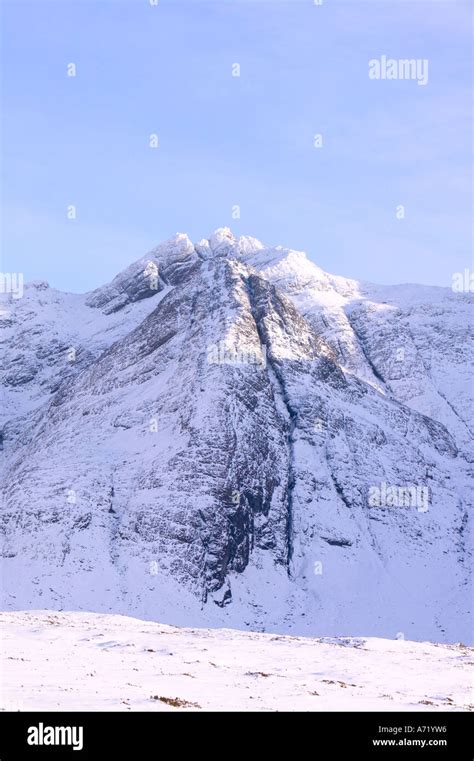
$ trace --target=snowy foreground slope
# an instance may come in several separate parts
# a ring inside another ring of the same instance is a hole
[[[471,550],[468,515],[472,497],[472,294],[419,286],[382,287],[328,275],[298,251],[267,247],[250,237],[236,239],[226,228],[195,245],[181,233],[130,266],[108,284],[84,296],[59,292],[40,281],[29,285],[21,299],[4,294],[0,310],[2,360],[0,437],[3,496],[0,514],[2,541],[0,604],[3,609],[67,609],[117,613],[184,626],[227,627],[304,635],[398,636],[446,642],[472,642]]]
[[[248,710],[358,711],[367,710],[473,710],[472,680],[473,650],[462,645],[442,645],[370,638],[313,639],[212,629],[182,629],[115,615],[86,613],[31,612],[0,613],[3,688],[0,698],[0,710],[115,710],[119,711]]]

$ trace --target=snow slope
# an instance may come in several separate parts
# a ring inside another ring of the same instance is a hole
[[[296,634],[404,637],[452,642],[472,640],[469,513],[472,490],[472,295],[419,286],[380,287],[326,274],[300,252],[268,247],[249,237],[237,239],[224,227],[196,245],[181,233],[137,261],[108,284],[87,295],[60,294],[43,283],[30,284],[21,300],[2,299],[0,340],[3,353],[1,434],[3,498],[0,525],[3,536],[1,602],[4,609],[47,608],[121,613],[179,625],[235,627]],[[426,491],[427,504],[369,506],[369,493],[381,485]]]
[[[0,710],[69,711],[89,710],[112,711],[186,711],[190,710],[321,711],[472,710],[472,650],[462,645],[442,645],[370,638],[314,639],[240,632],[223,629],[182,629],[120,616],[89,613],[53,613],[46,611],[0,613],[2,636],[0,642],[4,676],[0,698]]]

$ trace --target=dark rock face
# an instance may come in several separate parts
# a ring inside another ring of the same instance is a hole
[[[387,364],[398,345],[365,302],[353,303],[351,284],[333,286],[316,272],[312,282],[300,258],[218,231],[213,238],[194,247],[186,236],[177,236],[121,273],[110,284],[81,298],[48,291],[28,291],[24,302],[5,315],[5,338],[22,336],[22,353],[12,351],[3,384],[8,396],[3,430],[5,495],[0,521],[5,540],[5,605],[113,610],[182,623],[212,623],[317,633],[386,634],[407,630],[407,636],[453,637],[466,630],[470,619],[462,611],[466,599],[468,467],[464,430],[409,406],[408,379],[426,383],[409,360],[405,373],[397,366],[396,379],[405,382],[399,397]],[[390,487],[405,490],[413,502],[406,505],[369,505],[374,489],[393,496]],[[20,558],[28,558],[30,571],[16,590]],[[333,292],[336,306],[320,305],[318,293]],[[456,600],[446,594],[455,584]]]

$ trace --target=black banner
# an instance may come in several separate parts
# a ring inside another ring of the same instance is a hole
[[[0,761],[18,761],[37,758],[82,759],[144,758],[152,753],[157,758],[175,752],[180,757],[189,749],[189,753],[226,751],[222,744],[230,742],[237,753],[241,742],[253,754],[260,749],[267,755],[273,744],[281,751],[282,743],[300,753],[302,744],[309,750],[313,747],[315,758],[327,758],[329,752],[339,759],[356,757],[387,758],[454,759],[458,761],[471,761],[474,757],[472,718],[468,713],[447,712],[353,713],[340,712],[322,713],[222,713],[181,711],[177,708],[165,712],[101,713],[97,712],[43,713],[0,713]]]

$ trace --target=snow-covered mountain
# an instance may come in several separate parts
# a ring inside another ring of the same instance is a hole
[[[195,246],[183,233],[150,252],[103,287],[84,295],[60,293],[42,282],[29,283],[22,299],[3,297],[1,312],[3,361],[1,438],[4,497],[0,518],[3,535],[2,606],[9,609],[46,608],[122,613],[180,625],[227,626],[314,635],[384,636],[469,642],[472,628],[468,518],[472,463],[472,295],[424,286],[377,286],[326,274],[299,251],[267,247],[249,236],[238,239],[225,227]]]

